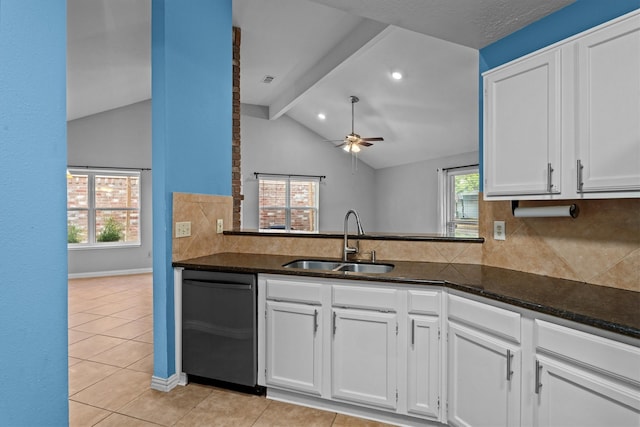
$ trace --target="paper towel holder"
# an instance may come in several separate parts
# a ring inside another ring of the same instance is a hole
[[[551,217],[556,216],[558,217],[569,216],[573,219],[577,218],[579,211],[579,207],[575,204],[570,204],[572,205],[564,206],[532,207],[527,209],[531,211],[539,210],[541,215],[526,215],[526,217]],[[547,210],[550,208],[565,208],[568,215],[555,215],[543,214],[543,211]],[[512,200],[511,203],[512,216],[521,216],[516,214],[516,210],[519,206],[519,200]]]

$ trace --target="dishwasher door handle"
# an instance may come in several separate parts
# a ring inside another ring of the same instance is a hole
[[[225,282],[216,281],[194,280],[188,279],[183,281],[183,285],[191,285],[222,289],[243,290],[252,290],[254,285],[250,284],[246,284]]]

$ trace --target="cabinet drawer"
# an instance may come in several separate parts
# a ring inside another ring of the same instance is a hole
[[[448,299],[449,319],[459,321],[479,329],[483,329],[495,335],[520,343],[521,337],[520,321],[522,316],[519,313],[453,295],[449,295]]]
[[[541,320],[535,320],[535,328],[536,350],[554,354],[556,356],[581,363],[597,370],[602,370],[614,375],[620,376],[640,383],[640,348],[577,330]]]
[[[332,303],[334,306],[369,309],[387,311],[396,311],[397,304],[396,300],[397,290],[391,289],[333,285]]]
[[[284,281],[272,279],[268,279],[266,282],[267,287],[266,295],[267,299],[273,300],[319,304],[321,303],[321,291],[322,285],[317,283],[290,281]]]
[[[407,292],[408,296],[408,312],[412,314],[439,315],[440,311],[441,292],[437,291],[416,291],[410,290]]]

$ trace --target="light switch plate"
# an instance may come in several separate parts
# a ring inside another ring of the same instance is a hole
[[[187,237],[191,236],[191,222],[187,221],[188,222],[176,222],[175,227],[175,236],[176,238]]]
[[[217,232],[219,234],[223,232],[223,219],[217,219],[216,226],[216,234]]]
[[[494,221],[494,240],[506,240],[506,236],[505,221]]]

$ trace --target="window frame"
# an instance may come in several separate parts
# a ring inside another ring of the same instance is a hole
[[[85,211],[87,214],[87,242],[83,243],[67,243],[68,249],[73,250],[96,249],[108,249],[138,247],[142,247],[142,175],[141,170],[135,170],[100,168],[85,168],[69,167],[67,170],[69,175],[74,176],[87,176],[87,208],[69,208],[67,203],[67,212],[76,212]],[[138,208],[109,207],[100,207],[96,206],[96,176],[134,177],[138,179]],[[133,212],[137,211],[138,215],[138,237],[137,241],[98,242],[96,226],[97,219],[96,214],[100,211],[128,211]]]
[[[466,175],[474,173],[479,173],[479,164],[445,168],[438,169],[439,193],[439,228],[441,233],[446,236],[453,237],[479,237],[479,211],[477,220],[460,220],[455,218],[456,207],[455,190],[455,177],[461,175]],[[456,235],[455,230],[450,227],[453,224],[461,224],[474,225],[477,231],[476,236],[466,236]],[[480,193],[478,188],[478,198]]]
[[[317,176],[295,175],[261,174],[256,174],[258,182],[258,232],[277,232],[300,233],[319,233],[319,214],[320,208],[319,201],[319,197],[321,177]],[[291,206],[291,184],[296,182],[308,182],[313,183],[315,187],[314,202],[315,206]],[[261,205],[262,195],[262,181],[285,182],[285,206],[273,205]],[[285,214],[285,220],[284,229],[261,228],[261,211],[270,209],[275,210],[284,210]],[[291,229],[292,225],[291,214],[292,210],[310,210],[314,211],[313,220],[313,230],[301,230]]]

